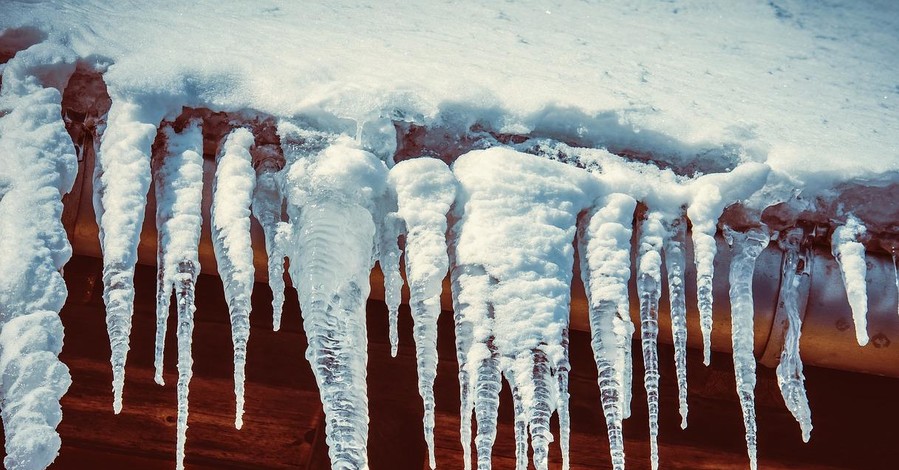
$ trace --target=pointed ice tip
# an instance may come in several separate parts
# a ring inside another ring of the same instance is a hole
[[[161,373],[157,373],[154,378],[154,380],[158,385],[163,386],[165,385],[165,382],[163,377]]]
[[[866,332],[860,330],[856,332],[857,341],[859,345],[863,347],[867,345],[869,341],[869,338]]]
[[[122,401],[120,397],[116,397],[118,398],[114,398],[113,407],[114,414],[119,415],[122,410]]]
[[[396,357],[397,357],[398,350],[398,346],[396,344],[392,344],[391,347],[391,357],[395,358]]]
[[[682,419],[680,426],[682,430],[685,430],[687,427],[687,421],[686,416],[683,416]]]
[[[243,425],[242,417],[239,416],[235,418],[235,427],[237,430],[241,430]]]

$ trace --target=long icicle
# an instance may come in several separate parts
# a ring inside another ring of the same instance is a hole
[[[245,373],[247,348],[250,331],[251,297],[254,283],[253,251],[250,235],[250,209],[256,181],[256,175],[252,167],[252,158],[250,150],[254,143],[254,135],[246,128],[237,128],[228,135],[217,158],[217,166],[214,183],[211,216],[211,233],[216,260],[223,283],[230,315],[234,360],[235,426],[239,430],[243,425]]]
[[[603,412],[606,419],[612,465],[615,470],[623,470],[625,466],[624,442],[622,431],[622,420],[626,417],[624,390],[631,367],[630,346],[634,327],[629,317],[628,283],[631,276],[630,251],[634,213],[636,202],[632,197],[622,194],[612,194],[601,200],[580,221],[578,235],[581,274],[589,304],[589,314],[592,336],[592,346],[597,367]]]
[[[202,218],[203,162],[202,155],[203,141],[202,132],[199,120],[190,120],[179,135],[171,126],[162,127],[166,143],[165,151],[154,164],[157,201],[157,222],[159,233],[159,256],[165,269],[163,278],[166,282],[161,289],[168,297],[174,288],[177,311],[177,326],[176,330],[178,362],[177,400],[178,404],[176,466],[180,470],[184,468],[185,447],[189,406],[188,397],[193,363],[191,349],[195,307],[195,287],[200,268],[198,257],[198,250]],[[168,312],[167,307],[157,319],[157,377],[162,377],[162,353],[164,349],[166,320]]]
[[[93,202],[99,230],[100,243],[103,254],[103,278],[107,328],[110,340],[113,381],[113,410],[117,414],[122,410],[122,396],[132,320],[134,295],[134,270],[137,259],[137,250],[151,178],[150,167],[151,148],[157,133],[157,126],[164,114],[163,110],[113,96],[94,171],[94,191]]]
[[[784,252],[778,307],[784,309],[787,319],[787,325],[782,353],[776,370],[778,385],[787,407],[800,425],[804,442],[808,442],[812,428],[811,415],[804,383],[803,366],[800,355],[800,342],[802,323],[799,313],[798,289],[800,284],[799,252],[804,232],[801,228],[795,228],[781,234],[779,245]]]
[[[647,395],[650,443],[650,457],[652,470],[656,470],[659,464],[658,447],[659,391],[658,344],[658,309],[661,292],[661,251],[664,243],[665,231],[663,227],[661,213],[649,210],[640,226],[640,236],[638,250],[637,288],[640,305],[642,347],[644,367],[644,385]]]
[[[435,403],[433,391],[437,365],[437,322],[441,309],[442,282],[447,273],[449,264],[446,244],[447,215],[455,199],[456,191],[456,180],[447,166],[440,160],[428,158],[420,158],[398,163],[390,172],[390,181],[397,194],[398,214],[406,223],[406,270],[410,288],[410,301],[413,316],[419,381],[418,386],[424,405],[424,431],[429,453],[429,463],[432,469],[436,468],[434,449]]]
[[[684,279],[686,262],[685,248],[686,230],[686,222],[682,216],[665,222],[667,234],[664,244],[664,255],[668,281],[672,337],[674,342],[676,374],[678,386],[679,410],[681,417],[681,428],[685,429],[687,425],[688,408],[687,397],[688,392],[686,363],[687,359],[687,333],[685,287]]]
[[[729,273],[732,326],[732,337],[736,386],[742,409],[746,434],[747,450],[752,470],[757,469],[757,431],[754,392],[756,381],[756,365],[753,353],[754,339],[754,312],[752,282],[756,259],[769,243],[767,228],[754,228],[744,232],[738,232],[725,227],[725,238],[732,247],[734,252]]]
[[[391,356],[396,357],[398,350],[398,312],[402,299],[402,290],[404,283],[400,270],[400,259],[402,255],[399,245],[399,237],[404,231],[403,222],[396,212],[390,211],[384,215],[379,228],[379,264],[384,277],[385,301],[388,308],[389,338],[391,349]]]
[[[869,340],[869,336],[867,332],[867,306],[866,277],[867,269],[865,257],[865,247],[860,241],[867,229],[860,220],[853,215],[849,215],[845,225],[835,228],[832,237],[832,254],[839,264],[848,300],[851,307],[854,322],[857,341],[860,346],[865,346]]]
[[[284,247],[278,242],[283,238],[278,235],[279,226],[282,222],[282,208],[284,200],[281,189],[279,174],[281,169],[280,159],[273,155],[267,155],[265,147],[255,147],[255,154],[261,154],[256,167],[256,180],[251,207],[253,215],[260,224],[263,230],[267,255],[268,280],[272,292],[273,328],[277,332],[280,328],[285,288],[284,275]]]

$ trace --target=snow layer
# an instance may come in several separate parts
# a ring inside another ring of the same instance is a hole
[[[222,6],[218,3],[68,1],[5,3],[0,27],[35,26],[47,32],[52,40],[67,44],[81,57],[107,58],[112,64],[106,77],[114,94],[182,96],[188,104],[207,104],[227,110],[250,108],[282,117],[317,110],[364,123],[396,112],[407,117],[458,119],[471,124],[479,119],[497,129],[574,138],[597,145],[645,150],[668,159],[719,158],[761,161],[807,185],[825,187],[835,181],[882,177],[898,171],[899,90],[894,80],[899,73],[899,5],[890,1],[817,3],[800,0],[759,0],[722,4],[693,0],[675,3],[661,2],[496,3],[479,0],[456,3],[358,5],[351,1],[234,3]]]
[[[61,117],[61,92],[74,69],[75,55],[66,48],[41,43],[17,54],[3,69],[3,88],[0,97],[0,245],[0,395],[6,454],[3,467],[12,470],[39,470],[48,467],[57,456],[61,443],[55,429],[62,417],[59,400],[71,384],[68,368],[57,359],[63,344],[63,326],[58,315],[68,293],[60,271],[71,255],[71,248],[61,221],[62,208],[61,197],[71,189],[77,172],[77,164],[74,150]]]

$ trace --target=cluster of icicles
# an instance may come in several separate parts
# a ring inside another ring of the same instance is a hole
[[[403,279],[399,271],[403,255],[410,291],[425,437],[434,469],[434,393],[437,329],[442,282],[448,271],[452,281],[461,402],[461,429],[465,468],[471,468],[472,413],[476,420],[476,466],[490,469],[501,380],[509,381],[514,402],[517,469],[527,468],[529,439],[536,469],[547,469],[551,414],[559,414],[563,469],[569,466],[568,328],[570,287],[577,242],[613,467],[625,468],[622,422],[630,414],[633,326],[629,314],[632,230],[637,227],[636,276],[653,469],[658,466],[658,314],[663,283],[669,290],[682,427],[687,425],[686,324],[685,285],[687,220],[691,223],[706,364],[710,356],[713,266],[719,218],[726,206],[747,198],[764,186],[769,170],[766,165],[746,163],[728,173],[653,183],[655,189],[641,189],[638,175],[623,178],[606,151],[584,150],[588,170],[522,151],[524,147],[497,146],[464,154],[450,166],[433,158],[417,158],[393,165],[392,155],[375,155],[356,139],[317,132],[284,120],[277,125],[286,166],[267,160],[253,168],[254,136],[247,128],[235,127],[219,146],[210,230],[232,322],[237,428],[242,425],[244,378],[253,279],[250,216],[264,228],[276,330],[280,322],[285,257],[298,294],[309,345],[306,354],[317,379],[325,412],[330,456],[333,468],[366,468],[368,427],[366,311],[370,272],[377,261],[384,273],[394,355],[396,350],[396,319]],[[61,418],[59,399],[71,383],[66,367],[58,361],[63,331],[58,316],[65,290],[60,271],[71,251],[60,221],[62,195],[71,188],[77,168],[60,114],[60,90],[66,78],[43,84],[19,54],[3,71],[3,106],[11,111],[0,119],[1,168],[25,167],[28,178],[5,174],[0,210],[2,253],[16,252],[18,283],[4,281],[0,295],[0,370],[8,469],[46,468],[61,446],[55,428]],[[157,308],[156,380],[162,385],[163,341],[173,292],[177,309],[178,375],[177,468],[183,468],[192,359],[191,348],[203,184],[201,122],[167,123],[164,109],[114,96],[97,154],[94,200],[104,256],[103,279],[113,374],[113,411],[120,412],[134,296],[133,273],[147,193],[155,182],[159,236]],[[751,468],[756,468],[752,278],[755,260],[773,235],[761,225],[744,231],[723,230],[734,251],[730,274],[734,361]],[[808,439],[811,425],[799,352],[800,322],[796,297],[801,230],[777,235],[785,257],[781,298],[789,318],[789,328],[777,375],[784,399]],[[866,342],[863,226],[852,217],[833,234],[834,255],[842,265],[860,343]],[[165,143],[160,153],[150,155],[159,131]],[[649,208],[634,221],[638,199]]]

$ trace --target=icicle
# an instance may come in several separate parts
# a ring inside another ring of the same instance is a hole
[[[473,404],[478,422],[478,468],[490,468],[490,448],[495,434],[496,399],[500,386],[499,370],[516,386],[526,410],[536,470],[547,469],[548,444],[554,439],[549,430],[549,420],[560,404],[560,386],[568,382],[559,378],[568,372],[565,348],[573,255],[571,244],[574,238],[577,215],[595,199],[600,190],[598,181],[590,174],[569,166],[505,148],[496,147],[487,150],[470,152],[458,158],[452,167],[461,187],[456,201],[457,221],[453,229],[453,270],[455,302],[457,309],[457,342],[462,387],[463,443],[465,447],[467,421],[465,415]],[[474,389],[474,399],[468,394]]]
[[[796,228],[781,234],[779,245],[784,252],[784,257],[779,295],[778,308],[784,309],[788,321],[780,361],[776,370],[779,387],[787,407],[800,425],[804,442],[808,442],[812,428],[811,414],[804,384],[803,366],[800,355],[801,319],[799,315],[799,304],[798,293],[801,271],[798,265],[800,244],[803,236],[803,229]]]
[[[836,228],[833,233],[832,240],[832,254],[839,264],[847,295],[852,311],[855,327],[857,341],[860,346],[865,346],[869,340],[866,320],[867,310],[866,275],[867,270],[864,245],[859,241],[867,229],[858,218],[849,214],[845,225]]]
[[[391,356],[396,357],[398,350],[398,311],[401,300],[402,289],[404,282],[400,272],[400,261],[401,253],[398,243],[399,236],[404,230],[402,221],[395,212],[391,211],[384,215],[379,232],[380,238],[379,253],[378,257],[381,270],[384,276],[385,302],[388,308],[389,330],[389,340],[391,347]]]
[[[658,352],[657,348],[658,328],[658,307],[661,290],[661,252],[664,241],[665,230],[662,225],[662,214],[650,210],[641,225],[638,253],[637,288],[640,304],[642,348],[644,365],[644,385],[646,390],[649,415],[650,453],[652,470],[658,469],[658,447],[659,387]]]
[[[514,430],[516,446],[516,470],[527,470],[528,466],[528,422],[527,411],[524,406],[521,391],[514,382],[514,376],[509,381],[513,399],[514,421]]]
[[[629,396],[631,366],[630,344],[634,328],[629,316],[628,283],[631,275],[630,262],[630,250],[634,212],[636,201],[629,196],[622,194],[612,194],[597,202],[594,208],[581,220],[578,235],[581,274],[588,300],[593,352],[597,366],[602,405],[608,432],[612,465],[615,470],[625,469],[624,444],[622,430],[622,421],[627,415]]]
[[[40,470],[48,467],[58,455],[62,440],[55,429],[62,418],[60,400],[72,383],[68,369],[58,358],[63,342],[63,326],[58,315],[66,299],[67,292],[61,270],[72,254],[61,218],[63,207],[60,198],[72,188],[77,174],[77,160],[61,116],[61,90],[75,68],[75,57],[71,50],[44,42],[19,53],[2,68],[3,89],[0,98],[0,395],[5,446],[4,468],[12,470]]]
[[[568,374],[570,369],[569,352],[569,329],[563,331],[563,341],[564,357],[558,366],[558,402],[557,406],[559,418],[560,436],[560,447],[562,458],[562,466],[563,470],[568,470],[570,466],[569,462],[570,452],[570,409],[569,378]]]
[[[692,235],[694,258],[697,276],[697,297],[700,314],[700,325],[703,338],[704,365],[709,365],[711,356],[711,334],[713,323],[713,295],[714,261],[717,251],[716,237],[718,220],[727,206],[751,195],[764,186],[771,169],[767,165],[748,161],[728,173],[715,173],[702,176],[691,183],[690,188],[694,195],[687,208],[687,214],[692,224]]]
[[[754,312],[752,282],[756,259],[768,244],[769,238],[766,228],[753,228],[744,233],[734,231],[725,227],[725,236],[728,242],[733,248],[734,253],[731,263],[729,279],[732,323],[732,336],[737,393],[741,404],[746,432],[747,451],[750,461],[750,469],[757,469],[757,434],[754,399],[754,390],[756,382],[756,365],[753,353],[754,339]]]
[[[168,298],[174,288],[177,310],[177,329],[178,373],[177,394],[178,406],[176,467],[183,470],[184,451],[187,431],[189,385],[192,375],[192,362],[191,347],[195,306],[195,284],[199,271],[198,248],[202,221],[201,206],[203,185],[202,132],[198,120],[191,120],[179,135],[169,126],[165,126],[163,130],[166,142],[165,154],[154,164],[157,205],[157,226],[159,233],[158,257],[162,263],[158,295],[166,298],[164,310],[157,310],[156,376],[159,383],[162,379],[162,360],[168,311]]]
[[[270,287],[272,291],[273,328],[276,332],[280,329],[285,287],[284,278],[284,247],[279,244],[278,227],[282,220],[282,212],[283,198],[280,186],[279,177],[280,165],[277,158],[263,157],[258,164],[256,171],[256,182],[251,206],[253,215],[259,222],[263,230],[267,255],[268,278]],[[256,152],[263,150],[257,147]]]
[[[434,383],[437,365],[437,322],[441,309],[440,298],[442,291],[442,283],[448,269],[446,236],[447,226],[447,214],[455,199],[456,189],[455,177],[442,161],[429,158],[419,158],[398,163],[390,172],[390,182],[397,192],[398,215],[405,221],[407,231],[406,240],[406,270],[410,288],[410,301],[413,316],[419,381],[418,385],[424,404],[424,432],[429,451],[429,462],[432,469],[436,467],[434,452]]]
[[[387,170],[385,164],[369,153],[352,147],[353,141],[345,137],[332,141],[309,142],[305,131],[287,122],[281,122],[278,129],[289,166],[286,183],[290,224],[290,275],[297,290],[308,342],[306,357],[312,366],[324,406],[330,460],[333,468],[367,468],[368,405],[366,379],[367,347],[365,306],[370,289],[369,276],[374,261],[376,228],[372,214],[385,189]]]
[[[676,371],[679,395],[679,411],[682,419],[681,424],[682,430],[687,427],[688,406],[687,401],[687,376],[686,365],[687,331],[684,274],[686,263],[685,250],[686,224],[682,216],[670,221],[665,222],[667,234],[664,244],[664,251],[668,282],[672,335],[674,343]]]
[[[113,376],[113,410],[118,414],[122,407],[122,394],[133,310],[134,290],[133,277],[150,180],[150,152],[164,111],[146,103],[141,104],[113,97],[108,115],[106,128],[103,134],[94,172],[94,193],[93,202],[99,228],[99,235],[103,256],[104,299],[106,307],[106,321],[111,347],[111,360]]]
[[[249,150],[254,145],[254,136],[248,129],[240,128],[232,131],[223,143],[222,152],[218,157],[214,184],[211,216],[213,245],[219,272],[223,282],[230,315],[234,353],[234,386],[236,403],[235,428],[240,429],[243,423],[245,369],[248,339],[250,331],[251,296],[254,283],[253,251],[250,236],[250,210],[256,179]]]

